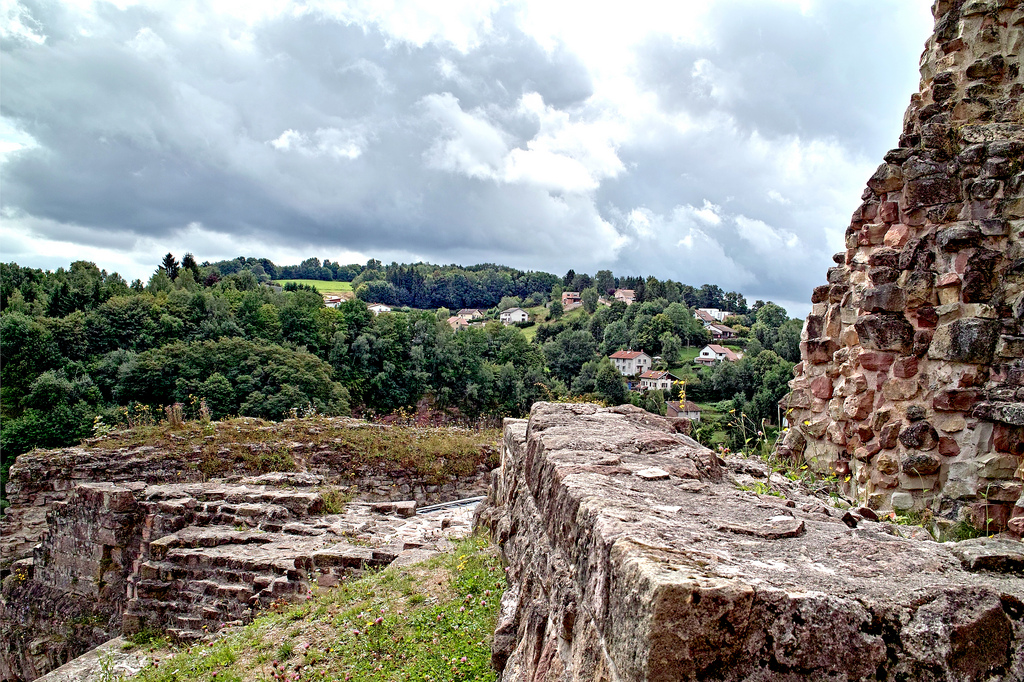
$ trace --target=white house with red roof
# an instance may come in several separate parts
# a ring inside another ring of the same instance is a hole
[[[700,352],[693,362],[709,366],[723,361],[734,362],[738,361],[742,356],[723,346],[715,344],[707,344]]]
[[[650,369],[652,364],[652,358],[642,351],[620,350],[609,356],[616,369],[624,376],[634,376],[642,373]]]
[[[641,390],[655,389],[666,390],[670,390],[673,381],[679,381],[679,378],[667,371],[647,370],[640,375],[640,386]]]

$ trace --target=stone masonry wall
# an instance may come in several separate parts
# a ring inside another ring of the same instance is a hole
[[[846,247],[828,273],[828,283],[814,290],[790,394],[782,402],[792,425],[780,452],[849,479],[850,494],[875,509],[924,510],[967,516],[979,529],[999,530],[1024,513],[1021,484],[1024,449],[1024,76],[1020,64],[1024,46],[1024,3],[1012,0],[938,0],[933,7],[936,25],[921,60],[921,87],[907,110],[899,147],[890,151],[869,181],[846,232]],[[1024,531],[1024,520],[1012,522],[1018,532]]]
[[[13,561],[30,556],[46,526],[46,514],[53,504],[66,500],[79,484],[91,482],[165,484],[204,481],[202,448],[178,452],[151,446],[108,448],[100,443],[91,446],[35,451],[20,455],[11,470],[7,490],[11,505],[0,518],[0,573],[5,575]],[[448,476],[441,482],[385,461],[375,466],[354,464],[351,455],[330,447],[294,442],[286,444],[298,470],[320,478],[323,484],[347,487],[346,495],[355,500],[373,502],[415,499],[421,505],[486,494],[488,467],[481,464],[473,474],[459,478]],[[226,482],[237,481],[251,473],[244,462],[237,462],[219,475]],[[333,418],[353,428],[381,428],[354,419]],[[257,443],[250,446],[256,455],[265,444]]]
[[[1024,677],[1024,557],[1020,541],[984,537],[954,545],[904,538],[895,526],[826,505],[753,459],[718,460],[713,452],[677,432],[673,423],[633,407],[601,408],[595,405],[537,403],[528,420],[506,420],[500,468],[494,472],[488,503],[478,511],[478,522],[490,531],[508,565],[508,588],[503,597],[491,655],[501,682],[766,681],[1020,682]]]

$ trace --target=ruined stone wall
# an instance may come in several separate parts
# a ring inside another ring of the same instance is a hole
[[[53,503],[47,515],[46,530],[31,557],[15,561],[0,594],[0,681],[31,680],[117,635],[149,630],[161,631],[181,641],[192,641],[217,632],[226,625],[246,623],[272,601],[306,596],[314,585],[329,587],[351,572],[385,565],[414,551],[421,559],[470,529],[468,509],[439,510],[418,514],[416,501],[348,504],[341,513],[327,514],[316,476],[302,473],[273,473],[235,483],[206,482],[148,485],[144,483],[80,483],[65,500]]]
[[[200,447],[183,452],[149,446],[110,448],[98,444],[91,447],[74,447],[55,450],[40,450],[20,455],[10,471],[7,492],[11,505],[0,518],[0,571],[4,576],[13,561],[30,556],[46,527],[46,513],[53,505],[66,500],[79,484],[93,482],[163,484],[206,481],[204,454]],[[460,477],[449,475],[440,480],[407,470],[386,461],[374,466],[353,463],[351,454],[323,446],[313,447],[304,443],[287,443],[288,449],[298,470],[311,475],[325,485],[344,486],[349,499],[369,502],[411,500],[426,504],[484,495],[487,487],[488,467],[482,464],[471,475]],[[250,474],[247,464],[225,450],[222,454],[229,465],[218,474],[220,481],[237,481]],[[370,428],[365,422],[346,420],[355,428]],[[257,443],[250,446],[257,456],[265,444]]]
[[[507,419],[500,468],[494,472],[487,506],[479,510],[479,523],[490,531],[508,564],[508,588],[503,597],[491,656],[501,682],[722,681],[944,681],[1024,681],[1024,553],[1019,541],[983,538],[952,546],[900,537],[898,527],[826,505],[755,460],[734,459],[720,462],[711,451],[677,432],[669,421],[630,406],[603,409],[595,405],[537,403],[528,421]]]
[[[850,494],[875,509],[924,510],[968,516],[979,529],[1002,530],[1012,516],[1024,516],[1021,482],[1024,451],[1024,78],[1020,63],[1024,45],[1024,4],[1013,0],[938,0],[933,7],[936,23],[921,60],[921,88],[906,113],[899,147],[890,151],[869,181],[846,233],[846,247],[828,273],[828,284],[815,288],[790,395],[783,401],[791,426],[781,452],[849,479]]]

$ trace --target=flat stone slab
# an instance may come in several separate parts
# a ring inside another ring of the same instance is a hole
[[[711,450],[627,408],[537,403],[528,422],[506,420],[501,469],[496,472],[488,505],[480,514],[508,560],[510,585],[496,632],[495,658],[504,682],[532,679],[542,667],[559,680],[845,680],[878,679],[953,680],[1024,680],[1024,576],[964,570],[964,555],[976,564],[1013,566],[1012,546],[1000,544],[1000,561],[971,544],[955,547],[898,537],[891,525],[860,518],[853,529],[841,520],[845,512],[790,489],[784,498],[742,490],[728,464],[723,470]],[[699,478],[645,480],[635,473],[651,469],[695,469]],[[617,457],[625,474],[597,474],[591,465]]]

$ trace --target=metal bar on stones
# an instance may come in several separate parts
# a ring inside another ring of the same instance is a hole
[[[466,498],[427,506],[417,509],[417,514],[424,514],[444,509],[460,507],[475,504],[485,499],[486,496],[478,496],[476,497]]]

